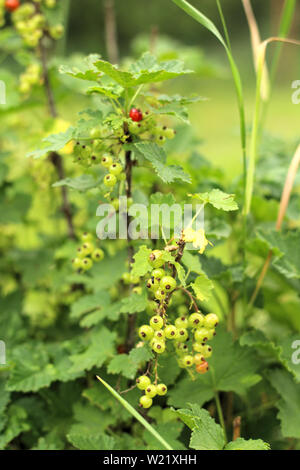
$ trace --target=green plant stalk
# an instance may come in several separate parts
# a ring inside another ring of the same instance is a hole
[[[215,395],[215,401],[216,403],[219,420],[223,430],[225,442],[225,446],[228,442],[225,423],[224,419],[223,412],[219,396],[219,393],[216,391],[214,395]]]
[[[129,403],[114,390],[111,386],[98,376],[96,377],[122,405],[133,417],[137,420],[163,445],[165,449],[169,450],[173,450],[172,448],[158,432],[139,414]]]
[[[286,38],[290,30],[294,16],[296,5],[296,0],[286,0],[283,9],[279,28],[278,37],[282,38]],[[271,70],[270,75],[271,80],[271,84],[273,83],[277,72],[279,60],[283,45],[282,43],[278,43],[276,46],[270,69]]]
[[[271,94],[273,89],[280,58],[281,52],[282,52],[283,44],[279,42],[276,46],[274,54],[271,62],[270,71],[270,80],[269,84],[270,88],[269,100],[264,102],[263,105],[262,114],[260,124],[260,134],[263,130],[264,124],[266,120],[269,107]],[[283,9],[280,22],[278,37],[285,39],[287,37],[290,30],[293,19],[296,6],[296,0],[286,0]]]
[[[249,164],[247,173],[246,190],[245,200],[244,215],[248,216],[250,212],[253,192],[256,159],[259,136],[260,119],[261,103],[261,86],[263,74],[264,64],[264,54],[260,54],[258,60],[257,69],[256,92],[255,104],[253,121],[250,145],[249,158]]]

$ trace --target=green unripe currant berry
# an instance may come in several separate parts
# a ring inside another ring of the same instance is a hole
[[[164,324],[163,319],[163,318],[158,315],[154,315],[150,320],[150,326],[155,330],[161,330]]]
[[[181,316],[186,316],[188,313],[188,307],[185,305],[180,305],[177,310],[177,311],[180,317]]]
[[[168,139],[173,139],[175,137],[175,133],[173,129],[169,128],[168,128],[164,130],[164,136]]]
[[[212,353],[212,351],[213,351],[211,346],[206,344],[204,345],[203,346],[203,351],[201,352],[204,358],[206,359],[210,357],[211,357]]]
[[[197,365],[201,364],[204,360],[204,358],[202,354],[200,353],[198,353],[194,355],[194,364]]]
[[[131,282],[131,276],[129,272],[125,272],[124,274],[123,272],[122,279],[125,284],[130,284]]]
[[[95,127],[90,130],[90,136],[92,139],[96,139],[101,137],[101,129]]]
[[[45,3],[46,7],[50,8],[54,8],[56,5],[56,0],[45,0]]]
[[[86,242],[81,246],[82,250],[85,255],[85,256],[89,255],[93,252],[94,248],[94,247],[91,242]]]
[[[82,266],[82,259],[78,257],[77,257],[72,260],[72,265],[75,270],[76,268],[76,270],[81,268]]]
[[[142,294],[142,287],[138,286],[135,286],[132,290],[132,292],[137,294],[140,295]]]
[[[50,28],[49,32],[51,37],[56,40],[60,39],[63,36],[64,32],[64,27],[61,23]]]
[[[161,280],[160,282],[160,286],[162,290],[164,290],[168,292],[172,292],[176,287],[177,284],[175,279],[173,277],[169,276],[164,276]]]
[[[90,269],[93,265],[93,263],[91,259],[89,258],[83,258],[82,263],[82,269],[84,269],[86,271]]]
[[[88,232],[84,232],[81,237],[81,239],[85,242],[90,242],[94,239],[93,238],[92,234]]]
[[[209,328],[207,329],[212,329],[216,327],[218,325],[219,321],[218,316],[212,313],[210,313],[204,317],[204,327]]]
[[[166,139],[166,137],[162,135],[158,135],[160,136],[157,136],[155,140],[156,140],[157,144],[162,145],[165,143]]]
[[[82,248],[83,247],[79,247],[78,249],[77,247],[77,257],[81,258],[82,260],[85,256],[85,253]]]
[[[142,376],[141,376],[136,379],[137,387],[137,388],[141,390],[145,390],[151,383],[151,381],[149,377],[144,375]]]
[[[152,277],[153,278],[149,278],[146,284],[146,287],[149,289],[156,291],[158,289],[159,285],[159,281]]]
[[[121,172],[122,174],[123,169],[122,165],[118,163],[112,163],[112,164],[109,168],[110,173],[116,176],[119,176]]]
[[[201,343],[206,342],[207,340],[212,338],[211,334],[211,330],[209,330],[206,328],[201,327],[195,331],[195,335],[194,335],[196,342]]]
[[[201,343],[195,342],[193,344],[193,350],[202,355],[203,349],[203,347],[205,343]]]
[[[153,315],[153,312],[155,312],[158,306],[156,302],[152,300],[148,302],[146,310],[148,315]]]
[[[102,249],[96,249],[92,252],[92,256],[91,254],[93,260],[97,262],[102,261],[104,257],[104,253]]]
[[[163,340],[164,340],[165,336],[165,334],[163,330],[158,330],[154,332],[154,338],[158,340],[158,341]]]
[[[177,339],[178,335],[178,331],[176,327],[173,325],[169,325],[167,326],[166,326],[164,331],[166,339]]]
[[[185,342],[188,338],[188,332],[185,328],[181,328],[178,330],[178,334],[177,341],[181,342]]]
[[[188,319],[189,325],[189,327],[194,328],[200,328],[203,326],[204,322],[204,315],[203,315],[199,313],[194,313],[190,315]]]
[[[163,256],[163,252],[160,250],[155,250],[150,254],[149,259],[150,263],[153,268],[160,268],[164,263]]]
[[[175,326],[179,329],[184,328],[185,330],[188,326],[188,321],[187,317],[183,316],[176,318],[175,322]]]
[[[109,168],[111,165],[113,160],[111,159],[113,158],[108,155],[104,156],[103,156],[101,160],[101,165],[105,167],[105,168]]]
[[[116,185],[117,181],[117,179],[115,175],[108,173],[104,178],[104,184],[108,187],[114,187]]]
[[[140,278],[138,276],[134,276],[131,272],[130,275],[130,283],[133,284],[138,284],[140,282]]]
[[[175,344],[176,352],[177,354],[182,355],[186,354],[188,351],[188,346],[185,344],[181,342],[177,341]]]
[[[153,278],[157,280],[160,282],[161,280],[165,275],[165,271],[163,269],[159,268],[155,269],[151,272],[151,277],[155,277]]]
[[[153,384],[151,384],[147,386],[145,390],[145,394],[147,397],[154,398],[157,394],[157,389],[155,385]]]
[[[149,396],[145,395],[141,396],[139,402],[142,407],[146,409],[150,408],[152,405],[153,401]]]
[[[161,396],[167,395],[166,394],[168,390],[166,385],[162,383],[160,384],[158,384],[156,388],[157,390],[157,394]]]
[[[117,198],[115,199],[113,199],[112,204],[112,205],[117,213],[118,209],[119,211],[119,199]]]
[[[158,353],[156,354],[160,354],[164,353],[165,349],[165,342],[161,341],[154,340],[151,346],[154,352]]]
[[[139,328],[139,333],[138,331],[139,337],[143,340],[150,341],[153,337],[154,331],[152,327],[148,325],[144,325]]]
[[[82,145],[81,148],[81,154],[82,158],[87,158],[91,155],[92,151],[92,148],[90,146],[86,145]]]
[[[194,361],[194,360],[193,356],[189,355],[184,355],[186,356],[183,356],[182,360],[184,365],[186,366],[184,367],[191,367],[193,365]]]
[[[156,299],[161,301],[165,299],[167,294],[166,291],[162,290],[160,288],[156,290],[154,294]]]

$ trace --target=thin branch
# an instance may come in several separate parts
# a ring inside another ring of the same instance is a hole
[[[105,0],[105,26],[106,48],[108,56],[110,62],[114,64],[118,64],[119,60],[119,55],[117,33],[117,27],[115,11],[115,5],[114,0]]]
[[[237,416],[233,421],[233,441],[237,440],[241,435],[241,416]]]
[[[47,56],[46,49],[43,42],[44,36],[40,41],[39,47],[42,69],[44,85],[50,115],[55,119],[58,115],[56,107],[52,89],[49,77],[47,62]],[[72,217],[71,206],[69,201],[67,188],[64,186],[61,187],[61,192],[63,204],[62,207],[62,211],[66,220],[68,229],[68,236],[72,239],[76,239],[73,223]],[[49,157],[51,161],[55,167],[59,178],[61,180],[65,178],[65,175],[62,158],[57,152],[52,152]]]

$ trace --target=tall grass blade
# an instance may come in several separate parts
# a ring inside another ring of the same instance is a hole
[[[261,108],[262,101],[261,98],[261,87],[264,67],[266,55],[267,47],[271,42],[283,42],[289,44],[300,45],[300,41],[275,37],[276,38],[270,38],[262,42],[259,47],[258,54],[257,79],[256,84],[256,94],[255,107],[252,128],[251,138],[250,142],[249,163],[247,174],[246,189],[246,201],[244,209],[247,216],[250,212],[253,192],[255,169],[259,136],[259,128]]]
[[[259,47],[262,41],[257,23],[252,7],[250,0],[242,0],[243,5],[249,27],[253,54],[254,64],[257,73],[258,61]],[[266,63],[264,63],[261,90],[262,98],[265,102],[269,99],[270,91],[270,85],[268,69]]]
[[[97,378],[110,392],[122,405],[125,409],[147,429],[167,450],[173,450],[172,448],[158,432],[139,414],[129,403],[114,390],[111,386],[98,376],[97,377]]]

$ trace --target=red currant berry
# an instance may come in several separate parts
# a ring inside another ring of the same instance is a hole
[[[132,121],[137,122],[141,121],[143,119],[143,115],[141,111],[140,110],[136,108],[132,108],[129,115],[132,120]]]
[[[5,7],[8,11],[12,12],[18,9],[20,5],[20,1],[18,0],[6,0],[5,3]]]
[[[196,367],[196,371],[201,374],[205,374],[209,369],[208,363],[205,361],[204,360],[201,364],[197,364]]]

